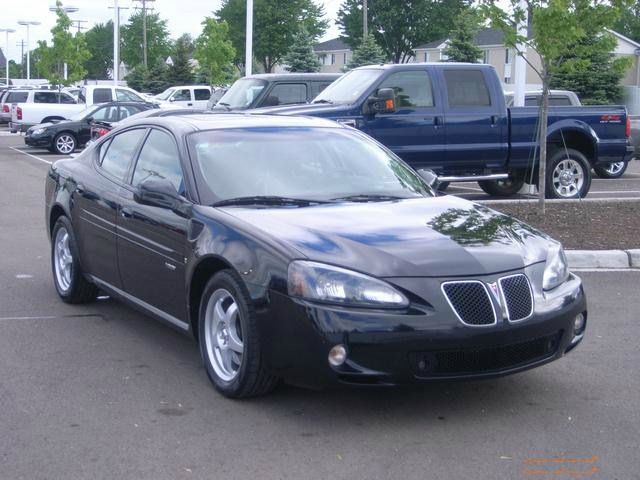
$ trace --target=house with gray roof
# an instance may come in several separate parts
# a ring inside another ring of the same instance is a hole
[[[350,61],[353,53],[348,44],[341,38],[335,38],[317,44],[314,46],[314,50],[322,66],[320,72],[325,73],[340,73],[345,65]]]

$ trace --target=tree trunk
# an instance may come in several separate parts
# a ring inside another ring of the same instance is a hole
[[[538,138],[540,155],[539,164],[539,176],[538,180],[539,202],[539,211],[541,215],[545,214],[546,179],[547,153],[547,138],[549,91],[549,77],[547,69],[544,65],[542,78],[543,84],[542,95],[542,99],[539,112],[539,133]]]

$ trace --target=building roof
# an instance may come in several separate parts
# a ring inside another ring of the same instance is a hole
[[[338,37],[338,38],[331,39],[324,42],[319,43],[314,46],[314,51],[318,52],[329,51],[350,50],[351,48],[343,39]]]
[[[501,45],[504,43],[504,34],[502,30],[487,28],[477,32],[474,39],[474,44],[478,46]],[[416,49],[429,49],[436,48],[448,40],[446,38],[442,38],[416,47]]]

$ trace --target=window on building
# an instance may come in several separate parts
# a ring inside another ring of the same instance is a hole
[[[336,56],[335,54],[331,54],[331,65],[334,65],[336,62]]]
[[[489,64],[490,62],[489,63],[490,58],[490,54],[489,50],[483,50],[483,63],[485,64]]]
[[[505,48],[505,64],[510,64],[511,62],[511,51],[508,47],[506,50]]]
[[[424,62],[428,62],[428,53],[426,50],[424,53]]]
[[[347,53],[345,53],[347,52],[343,53],[343,64],[346,65],[347,63]]]

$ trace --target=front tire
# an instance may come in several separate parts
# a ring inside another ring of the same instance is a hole
[[[247,291],[236,274],[230,270],[224,270],[214,275],[206,285],[200,302],[198,330],[201,356],[208,376],[216,389],[225,396],[231,398],[244,398],[262,395],[271,391],[277,384],[278,378],[267,371],[260,342],[256,315]]]
[[[594,168],[595,173],[601,178],[607,179],[611,179],[618,178],[623,176],[628,166],[628,162],[614,162],[609,164],[596,166]]]
[[[555,199],[577,199],[586,197],[589,191],[592,179],[591,172],[591,167],[586,157],[580,152],[576,150],[567,148],[568,149],[560,149],[552,154],[547,164],[546,181],[546,198]]]
[[[62,132],[55,137],[53,143],[53,147],[56,153],[63,155],[69,155],[74,152],[77,146],[77,141],[74,135],[70,133],[66,132]]]
[[[60,216],[56,222],[52,233],[51,252],[51,261],[55,287],[60,298],[66,303],[75,304],[87,303],[93,301],[97,297],[98,291],[97,287],[86,279],[80,265],[77,245],[71,223],[66,216]]]

